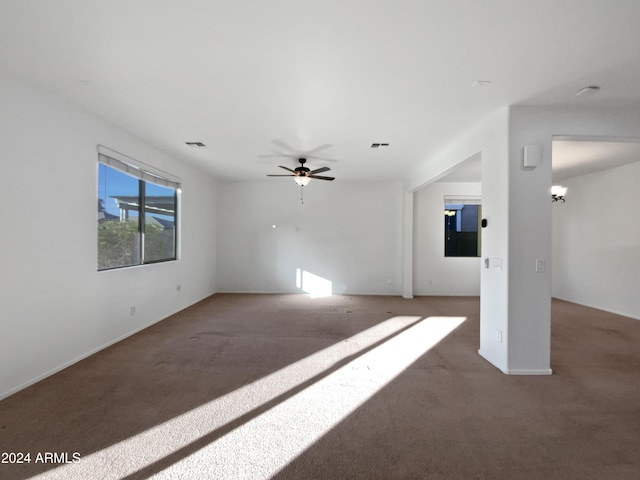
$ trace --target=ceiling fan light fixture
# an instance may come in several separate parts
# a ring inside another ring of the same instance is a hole
[[[552,185],[551,192],[552,202],[558,202],[565,203],[565,196],[567,191],[567,187],[562,186],[558,185],[554,185],[553,187]]]
[[[304,186],[308,184],[310,182],[311,178],[304,176],[296,176],[294,179],[295,182],[300,186]]]

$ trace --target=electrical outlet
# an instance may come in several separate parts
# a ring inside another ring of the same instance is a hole
[[[133,316],[136,314],[136,308],[135,306],[131,306],[130,309],[130,315]]]
[[[176,288],[177,291],[181,291],[181,286],[179,283]]]
[[[502,343],[502,331],[498,329],[497,331],[496,329],[496,341]]]

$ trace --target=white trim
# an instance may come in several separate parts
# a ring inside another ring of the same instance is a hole
[[[473,297],[480,298],[480,292],[478,291],[465,293],[465,292],[438,291],[429,291],[427,292],[414,292],[414,296],[422,297],[422,296],[445,297]],[[480,258],[478,257],[456,257],[459,258]],[[451,258],[457,258],[455,257],[448,257]]]
[[[309,296],[309,293],[299,290],[281,290],[277,291],[251,290],[236,290],[218,289],[216,293],[225,294],[245,294],[252,295],[250,294],[261,295],[300,295]],[[414,297],[404,297],[403,293],[395,292],[354,292],[350,291],[348,292],[332,293],[329,295],[317,297],[320,298],[332,296],[335,297],[358,296],[399,296],[399,297],[412,299]]]
[[[480,205],[482,204],[481,197],[477,195],[444,195],[444,202],[445,204]]]
[[[508,375],[552,375],[553,373],[552,369],[509,369],[496,364],[483,354],[483,353],[479,348],[478,354],[493,366],[500,370],[503,374]]]
[[[414,212],[415,206],[414,192],[405,192],[403,202],[403,292],[403,297],[408,299],[413,297],[414,290],[413,280],[414,246],[415,236],[414,232],[415,228]]]
[[[509,369],[503,373],[510,375],[552,375],[553,373],[552,369]]]
[[[501,366],[495,363],[486,356],[480,348],[477,352],[480,357],[481,357],[494,367],[500,370],[502,373],[507,374],[507,370]]]
[[[626,137],[604,136],[582,135],[552,135],[552,141],[571,141],[594,142],[601,142],[624,143],[640,143],[640,138],[634,137]]]

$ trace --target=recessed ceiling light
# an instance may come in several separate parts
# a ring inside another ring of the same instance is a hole
[[[575,93],[576,96],[587,96],[592,95],[596,93],[600,90],[600,86],[591,85],[593,86],[587,86],[582,88]]]
[[[186,145],[196,148],[203,148],[207,146],[204,143],[200,142],[185,142]]]

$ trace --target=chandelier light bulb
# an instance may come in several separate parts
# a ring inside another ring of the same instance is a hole
[[[552,202],[557,202],[559,201],[563,203],[565,202],[564,196],[565,196],[567,191],[567,187],[565,187],[558,185],[554,185],[556,186],[552,186],[551,191]]]

